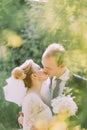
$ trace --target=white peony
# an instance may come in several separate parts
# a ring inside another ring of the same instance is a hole
[[[75,114],[78,109],[77,105],[74,101],[72,97],[69,95],[66,96],[64,95],[60,96],[56,97],[58,98],[53,99],[51,104],[53,109],[53,111],[55,114],[59,114],[59,113],[64,111],[67,110],[69,114],[69,116],[71,116],[75,115]]]

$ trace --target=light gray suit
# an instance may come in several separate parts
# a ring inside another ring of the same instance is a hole
[[[63,81],[61,81],[60,85],[56,85],[56,82],[53,83],[53,80],[51,86],[50,85],[50,81],[51,83],[50,79],[49,79],[43,83],[43,85],[41,91],[41,95],[44,102],[50,107],[51,107],[51,101],[53,98],[62,94],[65,87],[68,87],[74,90],[72,91],[73,95],[74,97],[75,95],[76,102],[78,106],[79,109],[77,114],[78,118],[77,120],[75,117],[74,122],[75,120],[76,124],[81,124],[81,127],[86,128],[87,128],[87,113],[84,112],[87,110],[87,97],[86,99],[87,95],[87,79],[83,78],[82,77],[75,74],[69,71],[68,75],[67,77],[65,73],[65,78],[64,76],[62,77]],[[58,90],[53,89],[55,88],[54,86],[60,87],[58,89]],[[56,96],[54,96],[54,95],[56,91]],[[52,91],[56,90],[55,91],[55,92]],[[83,117],[84,114],[84,119]],[[73,123],[73,120],[72,121]]]

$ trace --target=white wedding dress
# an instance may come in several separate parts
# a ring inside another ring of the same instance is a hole
[[[40,130],[47,130],[46,127],[44,128],[48,122],[52,117],[52,114],[50,108],[42,101],[41,97],[34,92],[26,94],[27,93],[27,89],[26,89],[23,81],[18,79],[16,79],[12,76],[6,80],[7,84],[7,85],[3,87],[5,99],[8,101],[15,103],[20,106],[22,106],[22,112],[24,113],[23,126],[23,130],[30,130],[33,125],[37,127],[40,126],[44,127],[39,129]]]
[[[48,121],[52,118],[52,114],[50,108],[45,104],[44,103],[41,99],[36,93],[32,92],[32,93],[27,94],[24,99],[22,105],[22,112],[24,113],[23,126],[23,130],[30,130],[32,126],[36,126],[36,127],[40,126],[38,127],[43,127],[44,129],[45,130],[47,130],[46,125]],[[40,128],[41,130],[43,129],[41,128]],[[45,128],[44,127],[45,125]]]

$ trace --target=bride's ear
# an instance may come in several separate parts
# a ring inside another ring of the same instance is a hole
[[[32,79],[36,79],[37,78],[37,74],[33,73],[31,76]]]

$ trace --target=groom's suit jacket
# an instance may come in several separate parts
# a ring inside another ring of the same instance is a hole
[[[82,128],[87,128],[87,79],[86,78],[82,78],[81,76],[74,74],[73,73],[66,83],[66,86],[70,86],[68,87],[73,89],[72,90],[73,96],[75,96],[75,99],[74,99],[78,106],[77,118],[78,119],[74,119],[75,122],[77,120],[77,123],[81,125]]]
[[[60,77],[60,82],[58,85],[56,78],[57,77],[50,78],[46,81],[43,84],[41,91],[41,95],[44,102],[49,106],[51,106],[51,100],[56,97],[60,95],[64,92],[64,88],[66,87],[70,87],[68,88],[72,89],[72,96],[75,96],[75,99],[74,99],[76,102],[78,106],[78,114],[77,112],[78,124],[79,122],[82,126],[83,127],[87,127],[87,115],[86,117],[87,113],[86,115],[85,112],[87,108],[87,94],[86,96],[87,92],[87,80],[86,78],[82,78],[82,77],[73,73],[67,69],[65,73]],[[84,113],[84,117],[83,119],[83,115]],[[54,92],[55,90],[55,94]],[[59,89],[56,89],[57,88]]]

